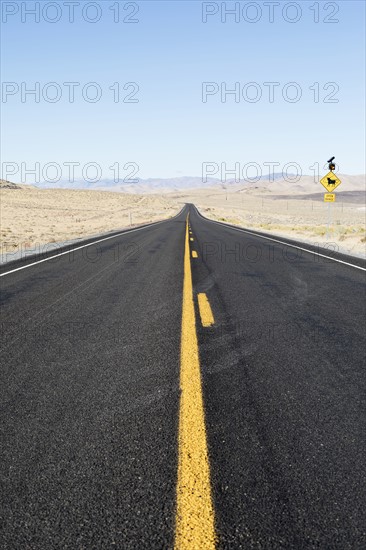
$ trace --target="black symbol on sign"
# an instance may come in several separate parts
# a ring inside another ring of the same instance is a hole
[[[331,185],[335,186],[336,182],[336,180],[334,179],[332,179],[328,177],[327,179],[328,183],[329,186],[333,186]]]

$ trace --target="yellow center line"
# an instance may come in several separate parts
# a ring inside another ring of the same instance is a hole
[[[202,325],[205,327],[211,326],[215,323],[214,318],[211,307],[206,294],[204,293],[198,293],[198,301],[199,309]]]
[[[198,258],[198,253],[197,252],[193,250],[192,253],[192,257],[194,258]]]
[[[183,303],[182,314],[180,390],[181,388],[179,423],[178,473],[177,488],[177,498],[175,550],[214,550],[216,540],[214,524],[214,512],[211,493],[210,474],[204,413],[199,357],[193,296],[192,279],[187,216],[184,263]]]

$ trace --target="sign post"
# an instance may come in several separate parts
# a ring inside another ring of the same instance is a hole
[[[331,203],[336,202],[336,196],[334,192],[337,187],[341,184],[341,180],[334,174],[335,166],[334,162],[335,156],[328,160],[328,167],[330,171],[319,181],[327,191],[324,195],[324,202],[328,202],[328,216],[326,237],[328,240],[329,236],[329,230],[331,219]]]

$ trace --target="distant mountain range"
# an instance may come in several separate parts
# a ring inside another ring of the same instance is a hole
[[[283,178],[282,173],[274,173],[270,180],[268,176],[262,176],[260,180],[254,179],[244,180],[237,184],[234,179],[227,180],[224,184],[219,178],[207,178],[207,182],[203,182],[203,178],[186,176],[173,178],[157,178],[139,179],[136,183],[125,182],[122,180],[116,182],[112,179],[102,179],[94,183],[79,179],[73,182],[61,181],[53,183],[49,182],[42,182],[34,185],[39,188],[46,189],[62,188],[73,189],[104,190],[129,193],[143,193],[178,192],[189,189],[211,188],[215,187],[223,189],[233,185],[246,185],[251,186],[258,181],[276,181]]]
[[[141,179],[134,183],[120,181],[116,182],[112,179],[104,179],[94,183],[79,179],[73,182],[63,181],[54,183],[46,182],[32,185],[41,189],[63,189],[94,190],[144,195],[155,194],[180,193],[184,195],[206,189],[219,192],[254,193],[269,193],[273,195],[294,194],[305,194],[325,192],[318,179],[308,175],[301,176],[297,181],[295,176],[290,174],[284,179],[282,173],[274,173],[271,178],[263,176],[259,179],[243,180],[238,183],[231,179],[224,183],[219,178],[209,178],[204,183],[201,177],[152,178],[146,179]],[[343,185],[337,188],[337,192],[350,191],[365,192],[365,175],[339,175]],[[16,188],[16,184],[3,181],[0,187]],[[27,187],[23,183],[20,187]]]

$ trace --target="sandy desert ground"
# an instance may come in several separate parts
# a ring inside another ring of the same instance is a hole
[[[196,204],[202,214],[209,218],[260,231],[312,243],[316,243],[321,246],[349,254],[366,257],[366,214],[365,195],[364,191],[347,192],[343,194],[339,192],[335,203],[330,204],[324,203],[322,192],[315,196],[311,194],[294,194],[279,195],[252,190],[243,192],[212,192],[206,191],[195,191],[183,197],[176,196],[177,200],[183,200]]]
[[[163,197],[131,195],[109,192],[59,189],[41,190],[28,186],[9,187],[3,185],[0,190],[0,224],[1,246],[0,252],[3,260],[8,261],[19,255],[14,253],[34,250],[36,252],[44,250],[44,244],[57,243],[81,238],[167,218],[176,214],[180,208],[176,201]]]
[[[235,184],[228,189],[213,188],[186,190],[161,194],[132,194],[101,191],[58,189],[39,189],[27,185],[20,186],[5,182],[0,182],[0,215],[1,255],[2,261],[8,261],[21,254],[42,251],[45,244],[60,243],[167,218],[175,215],[186,202],[194,203],[204,215],[210,218],[265,232],[318,244],[350,254],[366,257],[366,214],[364,180],[363,175],[344,186],[346,190],[337,192],[337,202],[330,205],[324,203],[321,185],[308,185],[306,179],[295,189],[280,182],[269,185],[247,188]],[[330,222],[327,230],[328,215]]]

